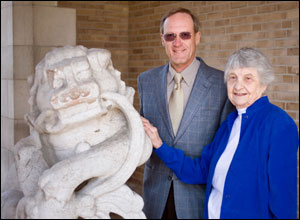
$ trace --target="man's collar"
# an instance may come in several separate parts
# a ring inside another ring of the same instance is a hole
[[[198,59],[194,58],[193,62],[181,72],[182,77],[183,75],[183,80],[185,81],[188,86],[192,85],[196,75],[198,71],[198,69],[200,65],[200,61]],[[170,77],[168,77],[168,82],[166,83],[170,84],[171,83],[176,72],[176,70],[172,67],[170,63],[169,64],[169,71]]]

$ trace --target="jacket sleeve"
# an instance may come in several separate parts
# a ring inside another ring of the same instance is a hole
[[[160,148],[153,150],[158,156],[162,160],[163,160],[167,167],[171,169],[182,182],[189,184],[206,184],[209,170],[210,162],[214,152],[213,148],[210,144],[204,147],[200,158],[193,158],[186,156],[182,150],[171,147],[164,143]]]
[[[271,212],[275,218],[284,219],[289,219],[291,218],[296,219],[297,215],[297,155],[299,140],[297,128],[294,123],[276,125],[275,131],[271,135],[271,142],[269,150],[268,169],[269,187],[270,191],[269,196],[269,207]]]

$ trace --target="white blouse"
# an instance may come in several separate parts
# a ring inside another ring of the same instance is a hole
[[[243,109],[237,109],[238,113],[238,116],[234,122],[227,145],[224,151],[219,159],[215,168],[214,174],[212,182],[212,189],[209,197],[208,206],[208,215],[209,219],[219,219],[220,217],[221,207],[222,203],[224,186],[227,173],[233,157],[238,145],[240,134],[241,123],[242,119],[241,115],[246,112],[247,107]]]

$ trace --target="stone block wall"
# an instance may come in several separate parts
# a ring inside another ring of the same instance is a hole
[[[30,91],[30,87],[27,80],[30,75],[34,74],[36,65],[41,61],[47,52],[56,47],[67,45],[76,45],[76,29],[75,31],[76,12],[74,9],[57,7],[57,1],[1,1],[1,191],[2,193],[5,178],[10,167],[14,160],[11,150],[12,146],[21,139],[29,135],[29,127],[24,119],[24,115],[29,112],[30,108],[28,101]]]
[[[112,2],[108,1],[100,2],[85,2],[59,1],[57,6],[77,8],[77,43],[89,47],[105,48],[112,51],[112,60],[115,67],[122,72],[122,78],[128,85],[134,87],[137,92],[136,80],[138,75],[145,70],[168,63],[168,59],[161,44],[159,29],[160,19],[167,10],[177,7],[184,7],[190,9],[200,20],[201,41],[197,49],[197,56],[202,57],[207,64],[223,70],[227,59],[234,51],[244,46],[256,47],[268,56],[275,70],[276,75],[275,82],[269,88],[267,92],[271,102],[284,109],[295,121],[299,129],[299,1],[146,1]],[[129,182],[140,192],[143,173],[143,166],[137,169]],[[139,110],[138,94],[136,94],[134,105]]]

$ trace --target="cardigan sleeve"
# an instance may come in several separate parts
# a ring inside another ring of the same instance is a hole
[[[284,219],[297,218],[297,153],[299,141],[298,132],[295,123],[279,123],[274,130],[271,135],[271,140],[269,153],[268,166],[269,190],[270,188],[269,199],[269,207],[271,212],[275,218]]]
[[[153,150],[161,160],[164,161],[165,165],[170,168],[181,181],[188,184],[206,184],[209,171],[210,163],[212,157],[214,152],[213,141],[212,144],[205,146],[202,152],[200,157],[196,158],[192,158],[188,156],[186,156],[182,150],[171,147],[164,142],[160,148]]]

